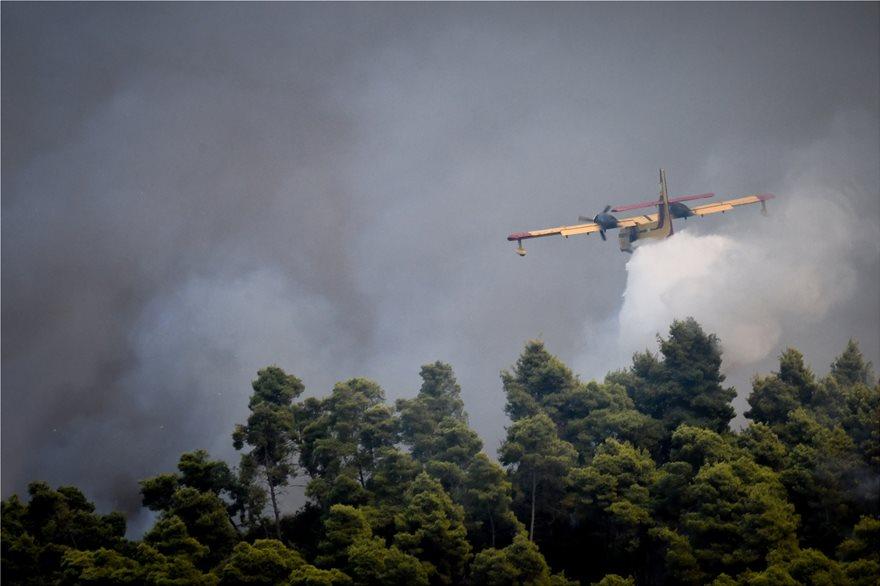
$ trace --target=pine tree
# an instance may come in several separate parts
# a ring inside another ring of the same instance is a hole
[[[242,455],[242,469],[254,471],[249,477],[262,476],[268,490],[274,515],[276,535],[280,539],[280,516],[277,495],[279,488],[288,485],[290,476],[295,474],[293,430],[294,424],[292,401],[302,393],[304,388],[300,380],[274,365],[258,371],[258,378],[252,382],[253,393],[249,402],[250,415],[245,425],[237,425],[233,434],[234,446],[239,451],[247,444],[251,447],[251,452]]]

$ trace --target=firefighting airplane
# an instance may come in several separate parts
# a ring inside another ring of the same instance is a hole
[[[508,235],[507,240],[517,242],[516,252],[521,256],[525,256],[526,251],[522,245],[522,240],[544,237],[558,234],[566,238],[575,235],[599,232],[602,240],[606,240],[605,232],[610,229],[619,228],[618,236],[620,251],[629,253],[633,253],[633,243],[639,240],[655,238],[666,238],[673,234],[672,219],[706,215],[725,212],[739,206],[760,203],[762,214],[766,215],[766,200],[774,198],[772,194],[759,194],[706,204],[690,208],[682,202],[713,197],[713,193],[677,197],[670,200],[668,195],[665,171],[660,168],[660,199],[614,207],[609,205],[592,219],[580,216],[579,220],[586,223],[532,231],[518,232]],[[608,211],[618,212],[649,207],[657,206],[657,213],[648,214],[618,219]]]

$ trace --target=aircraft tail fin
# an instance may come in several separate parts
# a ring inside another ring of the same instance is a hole
[[[658,228],[663,229],[667,231],[667,235],[671,235],[673,231],[672,217],[670,212],[669,205],[668,189],[666,179],[665,170],[661,168],[659,171],[660,179],[660,189],[659,216],[658,214],[659,223]]]

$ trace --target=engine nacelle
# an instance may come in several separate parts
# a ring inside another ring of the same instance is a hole
[[[598,214],[593,218],[593,222],[597,224],[601,227],[603,231],[606,230],[613,229],[618,227],[618,221],[616,217],[606,212]]]
[[[694,215],[691,209],[686,205],[682,203],[678,202],[674,202],[669,204],[670,213],[673,218],[677,219],[690,217]]]

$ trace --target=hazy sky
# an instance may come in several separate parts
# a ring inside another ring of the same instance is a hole
[[[674,318],[691,314],[722,338],[729,380],[744,398],[752,374],[769,371],[785,345],[800,347],[821,375],[852,335],[875,364],[880,364],[880,63],[878,3],[646,4],[2,3],[2,497],[37,479],[80,485],[104,509],[138,510],[137,480],[172,469],[181,452],[202,448],[235,462],[229,433],[244,417],[256,369],[274,363],[302,378],[310,394],[324,395],[337,380],[362,375],[377,379],[391,400],[416,394],[420,364],[439,359],[453,363],[471,420],[493,454],[504,434],[503,395],[498,374],[514,362],[527,338],[539,337],[586,380],[622,366]],[[683,235],[627,256],[595,237],[533,241],[524,260],[505,239],[507,233],[573,222],[610,204],[653,197],[661,165],[674,195],[714,191],[721,197],[768,191],[778,194],[766,219],[754,209],[688,222]]]

